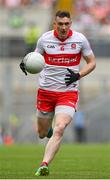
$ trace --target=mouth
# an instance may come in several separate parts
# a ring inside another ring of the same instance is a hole
[[[65,34],[66,34],[66,30],[65,32],[64,30],[60,33]]]
[[[66,31],[62,31],[61,34],[62,36],[66,36],[67,34],[67,32]]]

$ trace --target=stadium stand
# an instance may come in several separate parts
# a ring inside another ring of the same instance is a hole
[[[28,75],[28,79],[23,75],[19,68],[19,63],[25,54],[26,46],[24,41],[24,37],[27,30],[29,26],[29,24],[33,22],[40,27],[42,33],[50,28],[53,10],[53,3],[57,3],[60,1],[50,0],[0,0],[0,68],[0,127],[2,123],[5,127],[5,131],[13,128],[9,120],[11,116],[11,122],[13,122],[13,115],[17,121],[18,118],[19,124],[16,130],[16,135],[14,135],[16,142],[21,142],[36,141],[35,130],[35,105],[34,107],[35,101],[37,82],[37,77],[35,76]],[[73,24],[72,28],[82,32],[87,36],[95,53],[97,62],[97,67],[94,73],[81,81],[81,99],[81,106],[83,110],[89,119],[88,134],[88,142],[106,142],[110,141],[110,130],[109,132],[110,125],[109,121],[110,117],[109,109],[110,89],[110,73],[109,69],[110,65],[110,49],[109,51],[110,43],[110,38],[108,38],[110,34],[110,0],[73,0],[74,6],[73,11]],[[65,134],[64,141],[67,142],[73,142],[73,135],[71,127],[69,127],[69,132],[68,128]],[[13,5],[9,6],[13,1]],[[96,16],[99,12],[100,16]],[[15,132],[9,132],[13,134]]]

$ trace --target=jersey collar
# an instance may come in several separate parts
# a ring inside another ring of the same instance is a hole
[[[59,39],[59,40],[63,42],[64,41],[70,37],[71,37],[73,33],[71,29],[70,29],[68,33],[67,38],[63,39],[63,40],[58,37],[58,33],[57,30],[54,30],[54,36]]]

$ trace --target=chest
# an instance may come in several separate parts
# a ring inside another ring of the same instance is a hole
[[[48,54],[76,54],[81,52],[82,48],[82,42],[78,42],[72,41],[68,42],[70,41],[65,42],[55,41],[50,41],[48,40],[44,42],[44,47],[43,47],[45,52]]]

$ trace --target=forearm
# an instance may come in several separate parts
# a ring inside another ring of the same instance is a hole
[[[96,66],[96,63],[95,62],[91,62],[93,63],[86,64],[79,72],[81,78],[85,76],[94,70]]]
[[[85,62],[86,60],[86,65],[85,65],[81,68],[79,72],[80,76],[80,78],[84,77],[85,76],[94,70],[96,66],[95,58],[94,55],[89,55],[91,56],[84,57]]]

